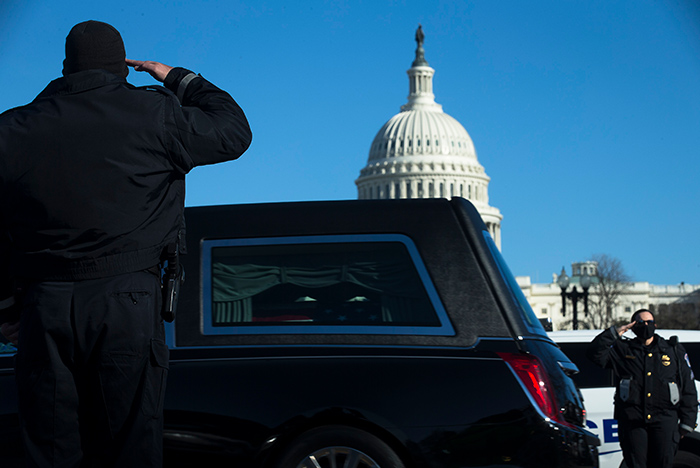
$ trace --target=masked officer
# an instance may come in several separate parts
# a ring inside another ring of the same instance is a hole
[[[29,466],[149,467],[162,465],[162,407],[168,363],[161,313],[160,261],[182,241],[185,174],[196,166],[237,159],[251,143],[251,132],[244,113],[231,96],[192,71],[149,61],[127,60],[119,31],[104,22],[88,21],[74,26],[67,37],[63,77],[51,82],[32,103],[0,114],[0,319],[3,334],[18,345],[16,370],[21,428]],[[128,66],[148,73],[165,85],[137,88],[127,83]]]
[[[633,314],[631,323],[618,328],[612,327],[595,337],[587,349],[587,356],[599,366],[613,370],[616,378],[615,417],[618,422],[618,435],[627,468],[671,468],[680,438],[695,429],[697,414],[697,397],[693,374],[685,351],[675,337],[668,341],[656,334],[654,315],[649,310],[641,309]],[[633,340],[622,336],[630,328],[636,336]]]

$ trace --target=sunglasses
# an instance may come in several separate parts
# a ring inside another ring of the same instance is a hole
[[[655,320],[649,320],[643,321],[645,320],[636,320],[637,323],[648,325],[650,324],[654,324],[655,322]]]

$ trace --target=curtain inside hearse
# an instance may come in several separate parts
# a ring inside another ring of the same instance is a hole
[[[391,323],[430,325],[436,322],[436,315],[428,300],[424,289],[415,271],[403,262],[388,263],[384,262],[361,261],[338,265],[328,265],[311,267],[279,266],[248,264],[228,264],[221,262],[214,262],[212,266],[212,278],[213,324],[218,325],[224,324],[229,325],[250,323],[254,320],[253,305],[253,297],[278,285],[291,284],[307,289],[310,297],[315,289],[346,283],[353,284],[380,294],[381,298],[381,318],[376,325]]]

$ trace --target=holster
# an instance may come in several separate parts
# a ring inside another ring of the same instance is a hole
[[[181,285],[184,281],[184,270],[180,264],[179,259],[179,247],[178,243],[171,243],[166,247],[163,258],[162,265],[163,272],[162,279],[162,303],[161,316],[165,322],[174,322]]]

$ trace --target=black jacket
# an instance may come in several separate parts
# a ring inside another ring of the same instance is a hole
[[[691,431],[695,428],[697,415],[697,394],[693,376],[684,348],[679,343],[673,344],[656,334],[650,347],[645,346],[641,340],[619,337],[614,326],[598,335],[591,343],[587,350],[588,357],[599,366],[612,369],[616,377],[615,416],[618,420],[653,423],[662,418],[678,418],[683,429]]]
[[[158,263],[164,247],[175,240],[182,225],[185,174],[196,166],[237,159],[251,143],[251,132],[244,114],[232,97],[203,78],[181,68],[175,68],[168,75],[163,86],[136,88],[117,76],[102,70],[83,71],[55,80],[30,104],[4,112],[0,117],[0,270],[0,288],[7,288],[8,276],[45,280],[79,280],[103,277],[150,268]]]

